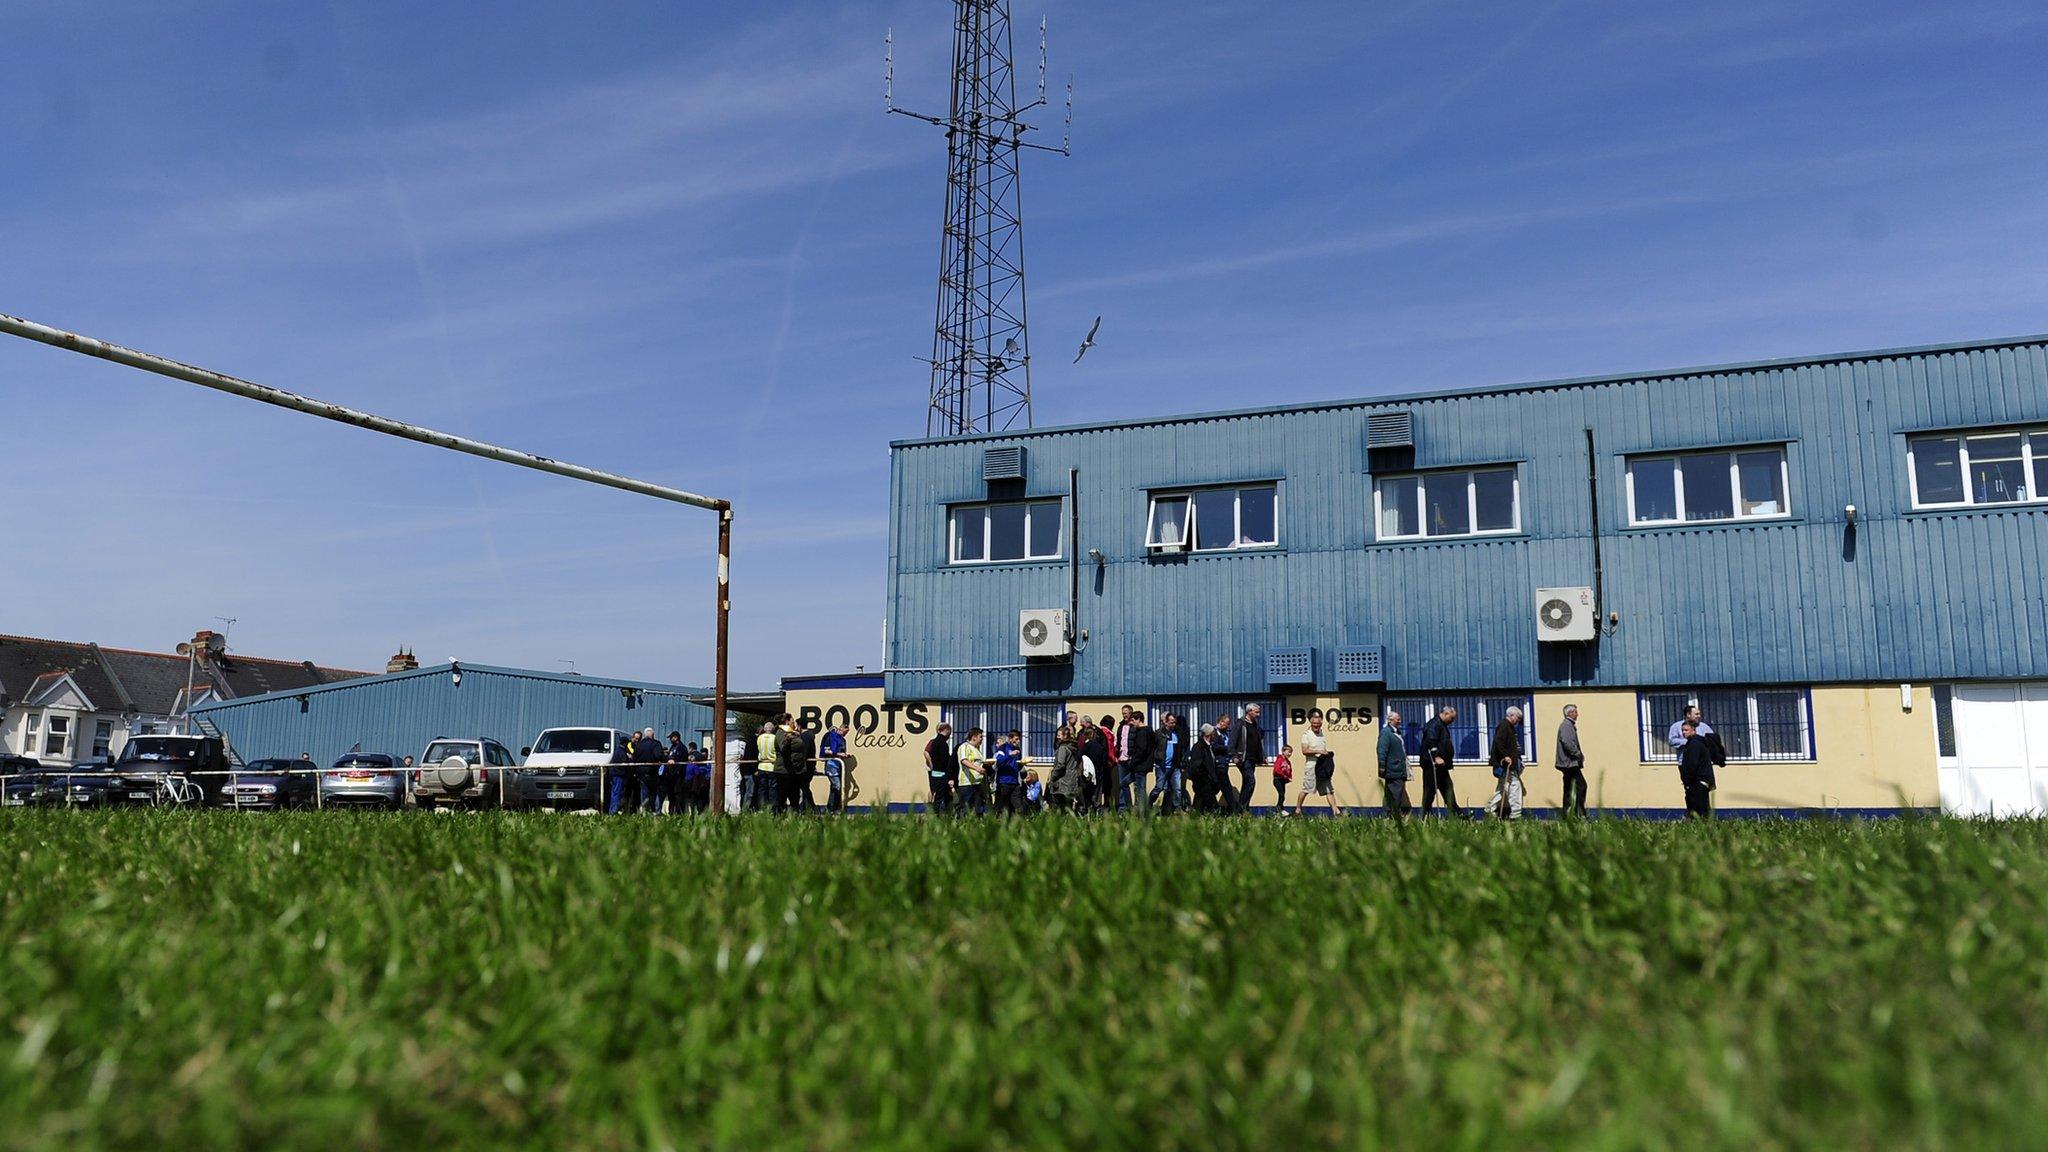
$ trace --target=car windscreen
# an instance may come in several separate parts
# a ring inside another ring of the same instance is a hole
[[[162,737],[132,737],[125,746],[121,758],[122,762],[141,761],[193,761],[199,759],[201,744],[197,740]]]
[[[563,753],[605,755],[611,751],[612,732],[601,729],[557,729],[544,732],[532,751],[536,754]]]
[[[438,741],[429,746],[421,761],[424,764],[438,764],[452,756],[459,757],[468,763],[475,764],[480,762],[481,754],[477,744],[468,742]]]

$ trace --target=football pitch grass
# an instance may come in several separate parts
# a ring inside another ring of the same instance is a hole
[[[2048,1132],[2048,828],[2034,823],[1780,821],[1396,826],[1380,820],[702,819],[58,811],[0,813],[0,1147],[629,1148],[1978,1148],[2042,1147]]]

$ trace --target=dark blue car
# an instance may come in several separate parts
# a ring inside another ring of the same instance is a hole
[[[219,802],[221,807],[257,810],[272,810],[315,806],[315,793],[318,783],[313,762],[278,758],[253,760],[225,779],[220,787]]]

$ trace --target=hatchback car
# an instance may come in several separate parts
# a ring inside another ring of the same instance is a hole
[[[9,807],[47,806],[108,807],[120,802],[121,781],[111,774],[106,760],[89,760],[62,767],[49,767],[32,758],[16,756],[0,757],[0,777],[5,777],[4,804]]]
[[[387,754],[358,752],[342,755],[319,779],[319,801],[324,806],[357,806],[395,810],[403,806],[406,786],[397,758]]]
[[[428,745],[413,773],[412,796],[420,807],[463,807],[476,808],[504,806],[510,797],[508,791],[514,784],[510,771],[517,763],[507,747],[493,738],[438,737]]]
[[[0,804],[9,807],[35,806],[42,803],[45,770],[39,761],[23,756],[0,754]]]
[[[219,801],[222,807],[242,809],[269,810],[314,806],[317,786],[312,761],[277,758],[253,760],[222,783]]]

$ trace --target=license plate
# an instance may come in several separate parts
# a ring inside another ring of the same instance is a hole
[[[546,793],[547,798],[552,799],[572,799],[576,798],[577,793],[570,790],[551,790]]]
[[[153,793],[146,791],[132,791],[127,794],[130,799],[141,799],[145,800],[153,798]]]
[[[361,781],[368,780],[372,778],[370,773],[362,772],[353,772],[345,774],[345,778],[352,781]]]

